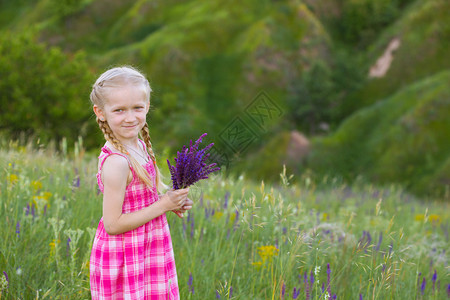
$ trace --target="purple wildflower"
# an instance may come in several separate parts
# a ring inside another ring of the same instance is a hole
[[[337,295],[336,294],[332,294],[334,295],[330,298],[333,300],[336,300],[337,299]]]
[[[233,226],[234,229],[232,230],[235,231],[239,226],[238,222],[239,218],[239,212],[237,209],[235,212],[235,218]]]
[[[282,299],[284,299],[285,295],[285,291],[286,287],[285,283],[283,283],[282,288]]]
[[[70,254],[70,244],[71,240],[70,237],[68,237],[66,245],[66,256],[69,256]]]
[[[229,298],[233,297],[232,296],[233,289],[231,285],[230,287],[229,294]]]
[[[72,187],[75,188],[79,188],[80,186],[80,176],[78,175],[73,179],[72,183]]]
[[[191,273],[190,272],[189,277],[188,284],[190,292],[193,294],[194,294],[193,279],[193,277]]]
[[[30,211],[30,206],[28,202],[27,205],[27,206],[25,210],[25,216],[28,216]]]
[[[432,277],[433,288],[432,286],[433,291],[435,291],[435,285],[437,278],[437,274],[436,270],[434,270],[434,273]]]
[[[361,293],[359,296],[359,299],[362,300],[363,300],[363,297]]]
[[[308,278],[306,270],[304,274],[305,291],[306,296],[306,300],[309,300],[310,298],[310,294],[309,285]]]
[[[293,295],[292,297],[293,299],[297,299],[300,294],[300,287],[298,290],[294,287],[293,291]]]
[[[383,238],[382,233],[381,231],[380,233],[379,240],[377,245],[375,249],[377,251],[379,251],[382,241]]]
[[[216,289],[216,298],[219,299],[221,298],[219,293]]]
[[[18,238],[20,235],[20,221],[18,221],[16,225],[16,232]]]
[[[426,280],[424,275],[421,286],[421,293],[423,296],[426,286]]]
[[[230,193],[231,192],[227,191],[224,198],[224,209],[227,209],[228,205],[229,195],[230,197]]]
[[[391,242],[391,244],[389,246],[389,255],[391,255],[393,248],[393,242]]]
[[[450,284],[448,284],[447,287],[447,294],[450,299]]]
[[[172,165],[168,159],[167,161],[173,185],[173,189],[180,189],[188,187],[201,179],[206,179],[210,173],[220,170],[216,163],[207,165],[207,161],[210,155],[208,152],[214,144],[212,143],[207,146],[203,149],[199,151],[199,145],[202,141],[203,137],[208,135],[204,132],[194,144],[190,141],[189,147],[183,146],[182,150],[177,152],[177,156],[175,159],[175,165]]]
[[[331,270],[329,262],[327,265],[327,291],[330,296],[331,294],[331,288],[330,284],[331,278]]]

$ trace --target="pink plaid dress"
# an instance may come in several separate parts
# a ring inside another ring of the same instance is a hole
[[[92,299],[164,299],[179,300],[179,293],[174,256],[169,229],[165,213],[147,223],[133,230],[117,235],[109,235],[104,228],[103,219],[100,220],[94,241],[90,259],[90,283]],[[124,213],[128,213],[142,209],[158,200],[155,179],[155,170],[151,159],[144,167],[153,179],[153,188],[148,187],[140,181],[129,163],[133,176],[132,180],[126,188],[122,211]],[[111,155],[121,155],[128,159],[125,155],[111,152],[108,147],[104,146],[100,155],[97,177],[99,188],[103,192],[104,188],[101,178],[101,169],[107,157]]]

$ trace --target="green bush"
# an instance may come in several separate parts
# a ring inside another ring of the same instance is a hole
[[[414,0],[348,0],[343,2],[341,9],[341,14],[338,19],[334,21],[336,32],[340,37],[345,42],[364,48],[373,42],[373,41],[381,31],[393,22],[402,13],[402,8]]]
[[[38,136],[42,142],[59,141],[66,138],[70,145],[81,135],[89,145],[94,142],[95,137],[90,137],[86,140],[86,133],[93,122],[88,122],[90,117],[89,88],[93,81],[92,73],[84,59],[84,53],[77,53],[72,56],[66,55],[57,48],[50,48],[43,44],[36,41],[31,32],[22,34],[4,33],[0,36],[0,79],[0,130],[8,137],[17,139],[21,133],[28,137]]]

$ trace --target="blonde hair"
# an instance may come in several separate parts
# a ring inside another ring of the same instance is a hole
[[[151,88],[147,79],[137,70],[129,66],[123,66],[110,69],[100,75],[94,84],[90,95],[90,99],[93,105],[97,105],[99,108],[103,109],[108,97],[108,92],[113,88],[119,88],[124,86],[131,85],[142,88],[145,93],[147,101],[150,101]],[[137,175],[144,183],[150,187],[153,186],[150,176],[146,169],[134,158],[129,153],[125,147],[115,136],[106,120],[102,121],[97,116],[96,120],[106,140],[110,142],[117,150],[129,157],[132,166]],[[140,133],[142,140],[145,142],[147,150],[155,166],[156,178],[156,187],[158,192],[159,192],[168,187],[162,182],[160,173],[153,150],[150,138],[149,130],[147,122],[146,122]]]

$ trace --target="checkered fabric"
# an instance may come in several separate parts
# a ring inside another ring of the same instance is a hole
[[[90,283],[92,299],[118,299],[179,300],[179,293],[174,256],[168,223],[164,214],[133,230],[117,235],[109,235],[104,228],[103,219],[100,220],[94,241],[90,259]],[[142,209],[158,200],[155,179],[155,171],[151,158],[145,167],[153,179],[153,188],[148,187],[140,181],[129,163],[133,175],[133,179],[126,188],[122,211],[124,213],[128,213]],[[128,159],[125,155],[118,153],[113,153],[108,147],[104,146],[100,155],[97,177],[99,188],[103,192],[104,188],[101,178],[101,169],[106,158],[112,155],[121,155]]]

